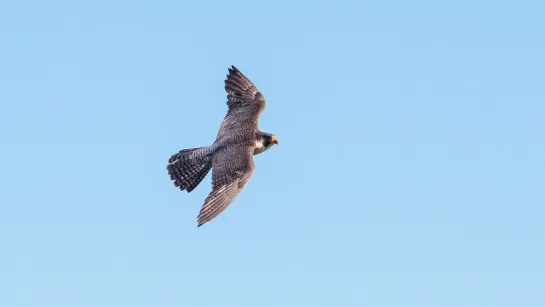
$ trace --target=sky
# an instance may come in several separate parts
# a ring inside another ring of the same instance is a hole
[[[545,306],[545,25],[543,1],[343,1],[111,1],[6,1],[0,2],[0,307],[282,306],[467,307]],[[169,156],[181,149],[211,145],[227,108],[224,81],[228,66],[235,65],[256,84],[269,102],[259,121],[261,130],[277,134],[280,145],[255,158],[256,169],[251,180],[231,206],[214,220],[197,229],[196,217],[211,188],[210,174],[192,193],[178,191],[165,171]]]

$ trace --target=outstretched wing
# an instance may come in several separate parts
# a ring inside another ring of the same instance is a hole
[[[228,69],[229,72],[225,81],[225,89],[228,94],[228,101],[227,103],[230,108],[244,107],[258,110],[262,112],[266,105],[265,98],[252,82],[234,66]]]
[[[255,167],[253,161],[253,147],[234,144],[223,148],[215,154],[212,167],[212,190],[206,199],[198,216],[198,227],[213,219],[228,207],[245,186],[248,182],[252,175]]]
[[[264,97],[254,84],[234,66],[230,66],[225,83],[225,89],[227,93],[227,99],[228,111],[220,128],[219,134],[225,133],[229,133],[238,126],[244,126],[253,129],[257,128],[258,119],[260,115],[266,107],[266,101]]]

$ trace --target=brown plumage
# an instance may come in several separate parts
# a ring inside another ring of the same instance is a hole
[[[263,132],[258,129],[258,120],[260,115],[265,108],[266,102],[264,97],[250,80],[241,73],[236,67],[232,66],[225,81],[225,89],[227,93],[227,99],[228,111],[218,131],[215,142],[211,146],[182,150],[170,157],[167,170],[176,187],[190,192],[197,187],[212,168],[212,190],[206,199],[198,216],[198,227],[213,219],[229,206],[249,181],[255,168],[253,156],[262,153],[278,143],[276,136],[272,134]]]

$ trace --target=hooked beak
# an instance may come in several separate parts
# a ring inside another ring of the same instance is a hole
[[[271,137],[271,143],[277,144],[278,146],[278,141],[276,136],[274,135],[272,136]]]

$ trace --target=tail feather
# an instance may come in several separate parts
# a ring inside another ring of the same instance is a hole
[[[167,169],[171,179],[174,180],[174,185],[182,190],[186,190],[188,193],[195,189],[206,176],[212,167],[213,154],[209,147],[199,147],[201,148],[185,149],[180,151],[170,157]]]

